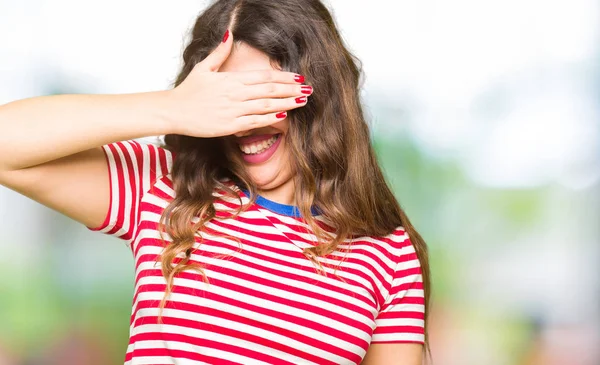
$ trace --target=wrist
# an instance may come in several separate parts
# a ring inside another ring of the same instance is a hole
[[[160,91],[151,92],[150,102],[152,107],[153,118],[156,122],[156,135],[177,134],[181,134],[177,124],[177,120],[174,116],[172,104],[173,104],[171,90],[164,90]]]

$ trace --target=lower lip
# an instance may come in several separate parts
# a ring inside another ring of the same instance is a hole
[[[277,149],[282,139],[282,135],[280,134],[275,141],[269,148],[262,152],[258,154],[245,154],[244,152],[240,151],[244,160],[249,163],[253,164],[257,164],[262,163],[270,159]]]

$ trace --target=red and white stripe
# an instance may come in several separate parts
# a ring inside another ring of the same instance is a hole
[[[301,218],[283,215],[255,204],[236,218],[213,219],[196,236],[196,244],[190,260],[203,266],[210,283],[205,283],[199,273],[189,269],[175,278],[173,291],[162,314],[162,324],[158,324],[159,304],[163,297],[166,283],[156,259],[163,249],[157,228],[161,213],[174,196],[170,174],[174,156],[166,149],[133,141],[124,141],[103,146],[110,172],[111,201],[105,222],[101,226],[87,228],[123,239],[130,245],[135,258],[136,274],[129,343],[124,364],[360,364],[370,343],[424,343],[424,297],[420,264],[413,247],[402,226],[386,237],[360,237],[343,243],[338,251],[319,259],[327,272],[326,276],[316,272],[314,266],[302,253],[302,249],[313,245],[314,236]],[[236,210],[239,201],[216,192],[215,207],[219,210]],[[249,199],[240,192],[244,204]]]

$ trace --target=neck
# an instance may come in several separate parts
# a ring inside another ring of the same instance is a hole
[[[295,196],[295,187],[293,178],[288,180],[288,181],[281,185],[275,188],[266,190],[258,189],[258,194],[267,199],[275,202],[280,204],[291,205],[296,205]]]

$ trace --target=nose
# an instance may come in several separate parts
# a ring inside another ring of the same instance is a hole
[[[250,135],[252,132],[252,130],[248,130],[244,131],[241,131],[234,134],[234,136],[240,138],[240,137],[244,137]]]

